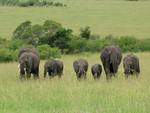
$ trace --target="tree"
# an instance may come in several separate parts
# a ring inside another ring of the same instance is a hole
[[[81,28],[80,31],[80,35],[82,38],[89,39],[91,35],[91,31],[89,26],[84,27],[86,28]]]

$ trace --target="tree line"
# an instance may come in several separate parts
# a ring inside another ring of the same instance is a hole
[[[83,52],[98,52],[104,48],[106,46],[111,45],[115,45],[119,46],[122,50],[122,52],[137,52],[150,51],[150,39],[138,39],[133,36],[125,36],[115,37],[111,35],[108,35],[103,37],[99,35],[95,34],[93,34],[90,27],[88,26],[81,28],[79,34],[73,34],[73,30],[68,28],[63,27],[61,24],[55,21],[51,20],[46,20],[43,24],[43,25],[38,24],[34,24],[33,25],[31,21],[26,21],[17,26],[12,35],[12,36],[11,40],[7,40],[2,38],[0,38],[0,62],[11,61],[17,60],[16,56],[18,52],[18,49],[22,47],[33,47],[37,48],[40,53],[40,55],[41,59],[56,58],[62,57],[61,56],[61,54],[77,54]]]

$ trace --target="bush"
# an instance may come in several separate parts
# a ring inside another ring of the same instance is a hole
[[[89,39],[91,35],[91,31],[89,26],[84,27],[86,28],[80,28],[80,35],[82,38]]]
[[[35,46],[45,44],[47,44],[52,47],[57,47],[63,51],[64,50],[68,48],[68,43],[71,39],[72,35],[72,30],[70,29],[63,28],[61,24],[51,20],[46,20],[43,26],[37,24],[32,26],[30,21],[26,21],[20,24],[13,33],[13,39],[19,39],[23,40],[26,44],[31,44]]]
[[[64,49],[68,48],[68,43],[70,40],[72,35],[72,31],[71,29],[67,29],[63,28],[61,24],[51,20],[46,20],[44,23],[43,27],[44,35],[41,39],[40,37],[39,43],[40,41],[40,44],[47,44],[52,47],[57,47],[63,51]]]
[[[120,37],[120,38],[117,43],[124,53],[125,52],[130,52],[128,51],[137,52],[139,50],[137,45],[138,41],[135,37],[129,36],[124,36]]]
[[[31,31],[31,22],[30,21],[26,21],[22,23],[15,29],[15,31],[13,33],[13,39],[17,39],[26,40],[30,38],[32,34]]]
[[[55,2],[44,0],[0,0],[0,5],[5,6],[3,5],[15,6],[24,7],[37,6],[41,6],[39,7],[44,6],[54,6],[59,7],[57,6],[62,7],[64,7],[68,5],[59,2],[53,3]]]
[[[1,48],[0,51],[0,62],[7,62],[15,60],[14,59],[14,56],[13,58],[14,54],[14,53],[8,49],[6,48]]]
[[[142,39],[144,40],[139,40],[137,46],[137,48],[138,50],[143,52],[144,51],[150,51],[150,39]]]
[[[14,6],[18,4],[19,2],[19,0],[0,0],[0,5],[4,6],[6,5],[9,6],[7,5],[11,6]]]
[[[21,40],[13,40],[5,42],[5,48],[7,48],[11,50],[15,50],[14,51],[25,45],[23,41]]]
[[[68,53],[78,53],[86,51],[86,48],[87,40],[80,37],[73,37],[69,43]]]
[[[57,48],[52,48],[48,46],[50,45],[41,45],[37,47],[38,50],[40,54],[40,58],[43,59],[56,58],[60,58],[61,56],[61,51]]]

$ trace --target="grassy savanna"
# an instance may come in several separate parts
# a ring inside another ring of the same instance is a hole
[[[40,68],[40,80],[19,81],[18,74],[17,63],[10,63],[0,64],[0,113],[148,113],[150,110],[149,105],[150,107],[150,84],[149,80],[150,78],[149,73],[150,75],[149,63],[150,53],[138,53],[137,56],[139,57],[141,65],[141,73],[139,78],[137,79],[134,77],[127,79],[124,78],[122,64],[120,66],[118,75],[118,79],[114,77],[111,81],[106,81],[104,71],[103,72],[100,80],[94,81],[90,72],[91,65],[95,63],[100,62],[99,58],[99,54],[95,54],[73,55],[74,56],[68,55],[62,56],[61,60],[63,60],[65,66],[63,78],[59,80],[56,76],[54,79],[43,78],[43,65],[45,61],[41,61]],[[75,59],[83,57],[87,59],[90,65],[88,71],[87,80],[81,81],[80,82],[76,80],[76,77],[72,67],[72,63]]]
[[[74,30],[76,34],[77,33],[78,33],[80,27],[89,26],[90,26],[93,32],[102,35],[102,36],[110,34],[117,36],[126,35],[133,35],[138,38],[149,38],[150,34],[149,30],[150,28],[150,21],[149,23],[150,17],[150,1],[148,0],[143,0],[136,2],[135,1],[131,2],[123,0],[69,0],[57,0],[60,2],[67,4],[67,7],[34,7],[24,8],[16,7],[0,6],[0,36],[4,38],[10,39],[12,35],[12,31],[21,23],[24,21],[29,20],[36,24],[36,23],[41,24],[47,19],[52,19],[61,23],[65,26],[70,28]]]

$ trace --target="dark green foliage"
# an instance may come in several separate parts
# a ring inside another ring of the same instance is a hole
[[[47,44],[52,47],[57,47],[61,49],[63,52],[63,50],[68,48],[68,42],[70,41],[72,34],[72,30],[70,29],[63,28],[61,24],[51,20],[46,20],[43,26],[37,24],[35,25],[31,25],[31,22],[29,21],[24,22],[19,25],[16,29],[13,34],[13,39],[20,39],[24,41],[25,43],[30,44],[35,46],[43,44]]]
[[[137,47],[138,50],[143,52],[144,51],[150,51],[150,39],[145,39],[141,40],[138,40]]]
[[[58,2],[52,4],[57,7],[59,6],[64,7],[62,6],[67,6],[62,3]]]
[[[15,6],[21,1],[19,0],[0,0],[0,5],[5,6]]]
[[[13,39],[29,40],[27,39],[29,39],[32,33],[31,32],[31,22],[30,21],[26,21],[22,23],[15,29],[15,31],[13,33]]]
[[[37,25],[32,25],[30,21],[26,21],[22,23],[17,27],[13,33],[13,40],[7,40],[0,38],[0,62],[5,61],[12,61],[17,59],[17,52],[19,48],[32,46],[37,48],[38,49],[40,53],[41,59],[56,58],[61,56],[61,53],[65,53],[69,54],[85,52],[99,52],[106,46],[111,45],[115,45],[120,47],[123,53],[124,52],[133,52],[146,51],[150,51],[150,39],[136,39],[136,38],[132,36],[128,36],[114,37],[112,35],[108,35],[104,37],[100,37],[99,35],[91,34],[91,31],[89,27],[87,27],[81,30],[81,32],[80,36],[72,34],[72,30],[64,28],[61,24],[52,20],[46,20],[43,25],[35,24]]]
[[[69,43],[68,53],[77,53],[84,52],[86,49],[87,40],[83,38],[75,37],[73,37]]]
[[[13,51],[14,51],[25,45],[23,41],[21,40],[11,40],[10,42],[10,40],[5,43],[5,48],[7,48]]]
[[[14,58],[13,55],[13,51],[8,50],[10,49],[4,48],[0,48],[0,62],[7,62],[15,60],[12,58]]]
[[[117,43],[118,44],[121,49],[122,47],[122,51],[125,52],[134,51],[135,52],[139,50],[137,44],[139,42],[135,37],[127,36],[124,36],[120,37],[120,38]]]
[[[40,58],[43,59],[56,58],[60,58],[61,56],[61,51],[57,48],[52,48],[48,45],[41,45],[37,47],[38,50],[40,54]]]
[[[89,39],[91,35],[91,31],[89,26],[84,27],[86,28],[81,28],[80,31],[80,35],[82,38]]]
[[[9,6],[7,5],[12,6],[26,7],[37,6],[41,6],[39,7],[46,6],[54,6],[59,7],[57,6],[61,7],[65,7],[68,5],[59,2],[55,2],[44,0],[0,0],[0,5],[4,6],[6,6],[4,5]]]

